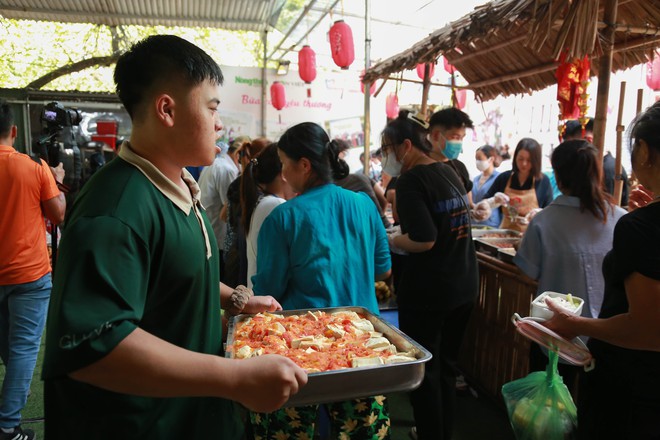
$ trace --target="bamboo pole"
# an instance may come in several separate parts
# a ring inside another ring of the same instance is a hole
[[[605,132],[609,90],[611,73],[613,60],[614,38],[615,30],[614,26],[608,26],[602,33],[603,56],[600,57],[599,64],[598,86],[594,126],[594,144],[599,150],[600,160],[603,156]],[[616,23],[617,13],[617,0],[606,0],[605,5],[604,22],[609,23]]]
[[[643,100],[643,89],[639,88],[637,92],[636,112],[636,116],[640,114],[642,110]]]
[[[636,112],[636,116],[640,114],[642,112],[643,100],[643,89],[638,89],[637,94]],[[634,170],[631,171],[630,180],[631,184],[637,181]]]
[[[625,127],[622,123],[626,88],[626,82],[622,80],[620,87],[620,92],[618,114],[616,132],[617,130],[616,143],[614,179],[614,195],[613,193],[614,200],[617,205],[621,205],[621,200],[623,184],[621,156],[622,150],[622,138]]]
[[[364,84],[364,125],[363,129],[364,135],[364,156],[363,171],[366,176],[369,176],[371,157],[370,149],[371,139],[371,109],[370,102],[371,98],[370,91],[372,82],[370,80]],[[365,72],[370,66],[371,34],[370,10],[371,8],[371,0],[365,0]]]
[[[425,62],[424,73],[423,88],[422,95],[422,99],[421,108],[420,112],[423,119],[426,120],[426,115],[428,98],[430,86],[430,64]]]

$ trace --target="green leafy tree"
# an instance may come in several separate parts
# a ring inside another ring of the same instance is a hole
[[[13,88],[31,87],[36,89],[89,91],[96,92],[112,92],[114,88],[112,77],[115,62],[119,55],[134,43],[150,35],[159,34],[174,34],[186,39],[203,48],[221,65],[244,66],[259,66],[262,62],[262,43],[260,35],[255,32],[233,31],[211,28],[195,28],[152,26],[125,26],[111,27],[103,25],[16,20],[0,18],[0,87]]]

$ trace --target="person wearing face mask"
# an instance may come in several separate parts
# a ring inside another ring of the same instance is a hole
[[[500,173],[495,169],[498,156],[496,148],[489,145],[484,145],[476,150],[475,155],[477,168],[481,173],[474,178],[472,192],[472,199],[475,204],[483,200],[484,196]],[[501,210],[492,210],[490,217],[484,220],[472,222],[475,225],[498,227],[501,222]]]
[[[414,439],[451,439],[455,410],[456,388],[456,364],[462,340],[478,289],[477,259],[471,234],[467,193],[458,176],[452,169],[432,158],[426,122],[403,112],[383,130],[381,138],[384,171],[397,178],[396,191],[396,204],[401,230],[388,235],[391,245],[408,253],[408,261],[403,270],[397,291],[400,329],[433,353],[433,358],[426,365],[422,385],[410,394],[416,426],[411,433]]]
[[[483,201],[478,204],[477,208],[488,200],[493,198],[503,206],[496,209],[503,210],[500,227],[504,229],[511,229],[524,232],[532,215],[540,208],[544,208],[552,202],[553,198],[552,188],[548,177],[541,172],[541,159],[542,149],[540,144],[532,138],[522,138],[516,146],[512,163],[512,170],[499,174],[485,195]]]
[[[452,168],[457,174],[470,198],[473,184],[466,166],[458,158],[462,150],[462,145],[468,128],[473,129],[473,122],[467,114],[456,108],[450,107],[441,110],[433,114],[429,121],[429,139],[433,148],[429,156],[435,160],[445,164]]]

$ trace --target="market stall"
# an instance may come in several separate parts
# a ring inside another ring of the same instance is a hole
[[[479,7],[464,17],[434,32],[407,50],[378,63],[366,71],[362,81],[371,83],[379,79],[397,80],[395,73],[414,68],[421,63],[435,63],[442,55],[460,72],[477,98],[482,101],[513,94],[531,93],[557,83],[560,61],[573,63],[587,59],[591,70],[574,84],[572,100],[582,118],[587,110],[583,99],[580,103],[580,86],[584,90],[590,77],[598,75],[598,89],[594,135],[594,144],[603,152],[605,122],[607,111],[610,73],[644,63],[652,58],[653,51],[660,45],[660,3],[643,0],[498,0]],[[512,264],[478,251],[480,278],[479,296],[462,348],[461,368],[477,387],[494,397],[499,397],[501,386],[508,381],[528,374],[529,342],[517,333],[511,321],[513,313],[527,314],[536,291],[536,283],[524,275]],[[423,82],[424,87],[422,107],[424,109],[430,83],[427,76]],[[616,131],[623,130],[620,121]]]

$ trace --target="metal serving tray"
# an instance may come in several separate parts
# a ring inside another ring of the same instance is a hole
[[[303,315],[310,311],[322,311],[326,313],[332,313],[342,311],[351,311],[362,315],[373,324],[375,331],[380,332],[400,351],[409,351],[416,357],[415,361],[313,373],[308,373],[308,383],[295,395],[291,397],[285,406],[299,406],[348,400],[394,392],[407,391],[417,388],[421,383],[424,376],[424,364],[432,358],[431,353],[392,325],[374,315],[366,309],[361,307],[334,307],[332,308],[318,308],[280,311],[275,313],[283,316],[296,315]],[[235,328],[239,323],[254,315],[239,315],[230,319],[227,340],[227,347],[233,344]],[[232,359],[233,353],[228,349],[225,356]]]
[[[521,232],[509,229],[493,229],[479,228],[473,227],[471,233],[472,231],[472,237],[476,239],[476,238],[521,238],[522,234]],[[495,237],[491,235],[496,235]]]
[[[477,250],[487,253],[495,257],[499,256],[498,255],[499,249],[506,248],[515,248],[520,244],[521,238],[512,237],[510,238],[478,238],[474,239]]]

